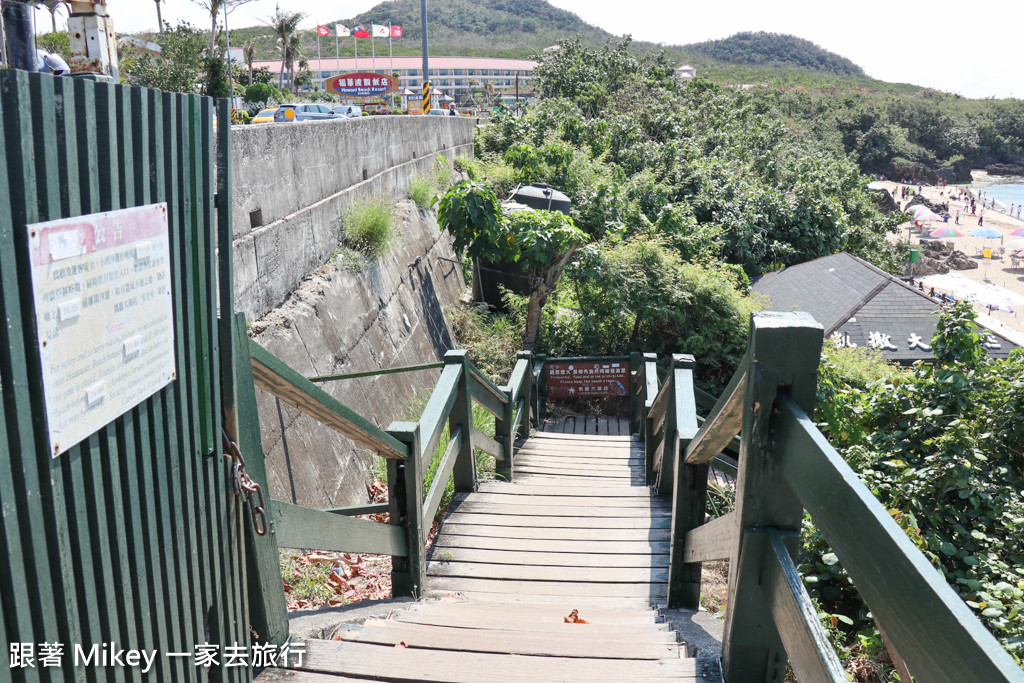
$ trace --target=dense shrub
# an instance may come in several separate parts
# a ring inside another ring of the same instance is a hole
[[[913,541],[1017,660],[1024,664],[1024,535],[1019,531],[1024,523],[1024,352],[1017,351],[1007,360],[988,359],[969,304],[960,303],[943,315],[932,343],[936,358],[935,365],[919,365],[906,371],[879,368],[875,374],[863,363],[846,363],[843,354],[827,353],[821,368],[818,415],[831,441]],[[801,569],[810,592],[829,613],[842,615],[850,633],[873,634],[874,627],[863,604],[825,540],[808,524]]]

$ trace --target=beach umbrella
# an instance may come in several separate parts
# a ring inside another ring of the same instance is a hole
[[[1014,311],[1011,306],[1007,304],[993,303],[987,303],[986,308],[991,311],[1003,311],[1013,313]]]
[[[964,236],[964,234],[950,225],[944,225],[928,233],[930,236],[936,238],[960,237]]]
[[[968,234],[975,237],[980,237],[986,239],[993,239],[1002,237],[1002,234],[996,229],[989,227],[982,227],[971,230]]]
[[[915,221],[941,221],[945,220],[945,218],[929,210],[925,210],[925,211],[915,215]]]
[[[919,219],[919,215],[927,213],[932,213],[930,209],[927,206],[920,204],[913,206],[912,212],[915,219]]]
[[[1010,236],[1024,236],[1024,227],[1021,227],[1014,230],[1009,233]]]
[[[1006,243],[1005,247],[1010,251],[1015,251],[1024,250],[1024,239],[1016,239]]]

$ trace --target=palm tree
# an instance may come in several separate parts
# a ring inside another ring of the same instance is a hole
[[[162,35],[164,31],[164,27],[162,19],[161,4],[161,0],[155,0],[157,14],[158,16],[158,25],[159,33]]]
[[[254,38],[248,41],[242,48],[244,61],[248,70],[249,79],[249,83],[252,84],[253,72],[253,65],[257,43],[256,39]]]
[[[225,13],[229,12],[236,7],[252,1],[253,0],[192,0],[192,2],[208,10],[211,17],[211,24],[210,41],[208,57],[213,57],[216,45],[217,23],[218,15],[223,7]]]
[[[290,83],[293,90],[296,89],[295,76],[295,62],[300,60],[300,67],[303,57],[299,49],[301,37],[298,33],[293,33],[289,35],[287,43],[282,51],[284,64],[287,68],[289,73]]]
[[[269,25],[277,36],[277,41],[281,51],[282,63],[279,81],[279,87],[283,88],[283,78],[286,64],[291,75],[294,70],[294,62],[298,54],[299,37],[296,32],[299,23],[304,17],[304,13],[283,11],[276,5],[275,12],[270,18]]]

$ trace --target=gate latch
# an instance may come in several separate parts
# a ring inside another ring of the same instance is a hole
[[[245,472],[245,461],[237,444],[228,437],[226,431],[222,429],[222,444],[226,454],[232,459],[233,484],[235,493],[244,497],[249,509],[254,529],[257,535],[262,536],[266,535],[268,530],[265,501],[261,487]]]

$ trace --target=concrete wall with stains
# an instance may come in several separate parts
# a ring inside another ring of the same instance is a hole
[[[282,303],[306,275],[325,263],[338,246],[344,232],[342,216],[346,207],[359,200],[383,193],[404,200],[411,175],[430,171],[438,154],[449,159],[472,155],[475,120],[463,117],[375,116],[328,121],[265,124],[232,128],[232,215],[236,306],[253,321]]]
[[[433,213],[405,199],[410,176],[430,171],[437,157],[472,156],[473,121],[459,118],[393,116],[309,123],[250,126],[232,129],[233,211],[236,306],[247,314],[252,339],[307,377],[436,362],[453,344],[444,309],[457,304],[466,287],[448,235],[439,230]],[[319,508],[360,504],[367,500],[371,455],[344,437],[257,388],[257,399],[271,498]],[[392,421],[408,419],[415,399],[435,385],[440,369],[328,382],[320,386],[361,415],[385,429]],[[350,254],[331,261],[345,230],[340,217],[349,203],[377,194],[391,195],[397,202],[398,232],[386,255],[376,260]]]

